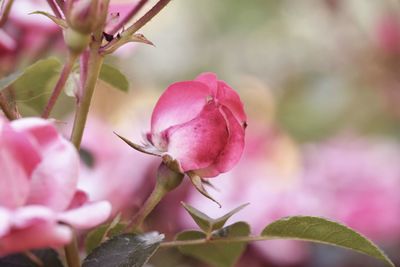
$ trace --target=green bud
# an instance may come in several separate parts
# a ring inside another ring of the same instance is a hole
[[[184,175],[183,173],[177,172],[173,170],[172,170],[163,163],[161,163],[158,169],[157,174],[157,184],[163,188],[166,192],[168,192],[174,189],[180,185],[183,179]]]
[[[89,43],[91,38],[91,34],[84,34],[74,30],[75,29],[69,28],[64,31],[64,40],[71,52],[78,54],[80,54],[87,47]]]

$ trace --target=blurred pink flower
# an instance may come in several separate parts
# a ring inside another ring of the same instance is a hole
[[[42,15],[34,14],[29,14],[35,11],[43,11],[51,13],[52,12],[45,1],[27,0],[19,0],[14,2],[10,12],[9,17],[6,23],[3,27],[4,32],[14,41],[14,48],[7,53],[5,57],[0,59],[0,64],[9,64],[10,66],[7,71],[12,71],[16,64],[21,60],[25,62],[28,59],[32,60],[40,55],[49,51],[49,49],[55,47],[61,43],[62,38],[60,27],[49,19]],[[7,63],[3,62],[6,57]],[[13,59],[9,60],[11,56]]]
[[[244,136],[246,124],[246,117],[241,100],[236,92],[224,82],[217,79],[216,75],[212,73],[204,73],[192,81],[177,82],[169,86],[158,101],[153,111],[151,121],[151,131],[147,136],[148,140],[161,155],[167,154],[178,161],[182,172],[193,171],[203,177],[213,177],[229,170],[237,163],[241,156],[244,146]]]
[[[17,120],[10,123],[0,117],[0,251],[0,255],[37,248],[59,246],[67,243],[71,240],[72,232],[69,226],[79,229],[90,228],[106,220],[110,214],[111,208],[108,202],[85,203],[85,195],[76,189],[79,167],[79,160],[78,155],[73,145],[61,137],[52,124],[48,121],[36,118],[30,118]]]
[[[400,144],[386,140],[377,140],[358,137],[342,136],[333,139],[325,143],[310,145],[305,148],[304,155],[305,160],[304,173],[304,190],[317,198],[322,207],[323,215],[343,223],[355,229],[375,241],[382,242],[389,242],[394,241],[400,237],[400,196],[398,192],[400,187]]]
[[[2,56],[14,51],[16,50],[17,45],[14,39],[7,33],[4,30],[0,29],[0,54],[1,58]]]
[[[384,52],[389,53],[400,53],[400,21],[398,18],[398,14],[387,14],[382,17],[378,20],[376,27],[376,36],[378,45]]]
[[[112,205],[113,215],[121,212],[125,215],[131,214],[135,208],[140,206],[152,187],[158,162],[153,158],[133,150],[128,146],[119,140],[114,133],[111,125],[99,119],[91,118],[88,122],[85,131],[81,148],[81,169],[78,187],[87,193],[90,200],[94,201],[105,200],[109,201]]]

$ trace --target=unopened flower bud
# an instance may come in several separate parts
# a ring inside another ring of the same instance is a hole
[[[69,0],[66,19],[70,27],[78,32],[87,34],[92,32],[98,24],[99,16],[100,18],[98,0]]]

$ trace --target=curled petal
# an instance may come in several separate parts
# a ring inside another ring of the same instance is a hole
[[[107,201],[100,201],[98,202],[90,203],[75,209],[70,210],[59,214],[58,216],[58,220],[68,224],[76,228],[80,229],[84,229],[91,228],[97,225],[102,223],[108,219],[111,213],[111,204]]]
[[[71,201],[68,207],[68,210],[71,209],[77,208],[82,206],[83,205],[87,202],[88,202],[89,198],[88,194],[85,191],[78,189],[75,193],[72,200]]]
[[[243,104],[241,101],[239,96],[235,90],[234,90],[228,85],[223,81],[217,79],[217,76],[213,73],[201,73],[195,80],[203,83],[209,87],[212,94],[216,99],[219,103],[225,106],[230,109],[236,118],[243,124],[246,120],[246,116],[244,110]]]
[[[26,119],[17,120],[12,123],[10,124],[0,118],[0,147],[3,151],[8,150],[11,156],[23,167],[29,177],[41,159],[41,156],[36,145],[32,143],[27,133],[21,132],[15,126],[16,121],[23,121]]]
[[[16,210],[12,215],[12,224],[13,228],[20,229],[26,228],[38,223],[56,223],[56,217],[55,213],[51,210],[45,207],[41,206],[31,205],[33,206],[28,206],[22,207]]]
[[[25,118],[23,119],[16,120],[11,123],[13,128],[20,132],[24,132],[27,133],[34,138],[37,143],[42,146],[53,142],[57,142],[61,138],[59,134],[54,126],[50,121],[38,118]]]
[[[244,107],[237,92],[232,89],[229,85],[222,81],[218,81],[218,90],[216,98],[218,99],[219,103],[228,108],[233,114],[238,121],[243,125],[246,121],[246,115],[244,111]]]
[[[202,110],[208,99],[211,95],[209,88],[200,82],[192,81],[176,82],[169,86],[159,99],[153,111],[151,121],[151,133],[159,133],[172,126],[181,124],[189,121],[195,118]]]
[[[213,164],[204,169],[198,170],[195,172],[202,177],[212,177],[216,176],[220,173],[226,172],[232,168],[238,162],[241,157],[244,147],[244,140],[245,132],[242,126],[236,119],[230,110],[226,107],[222,107],[222,110],[225,115],[229,131],[229,136],[228,141],[226,145],[222,151],[216,158]]]
[[[26,228],[14,230],[5,236],[0,239],[0,256],[21,251],[40,248],[51,247],[59,247],[70,242],[72,235],[71,229],[65,225],[61,225],[54,223],[42,222],[44,223],[38,223]]]
[[[167,137],[169,141],[168,148],[168,152],[173,158],[178,160],[183,171],[195,170],[205,168],[214,162],[215,159],[225,146],[229,135],[225,120],[218,107],[212,101],[204,107],[198,117],[186,123],[172,127],[167,130]]]
[[[210,91],[214,97],[217,95],[218,83],[217,75],[213,73],[209,72],[205,73],[203,73],[198,76],[197,76],[195,80],[203,83],[207,85],[210,89]]]
[[[0,117],[0,205],[10,208],[16,208],[23,205],[28,197],[29,189],[29,177],[40,161],[40,155],[36,148],[29,140],[27,134],[16,132],[11,126],[11,125]]]

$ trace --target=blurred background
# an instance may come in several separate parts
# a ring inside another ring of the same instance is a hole
[[[248,116],[246,147],[242,160],[232,171],[210,180],[216,189],[209,188],[210,193],[224,205],[221,209],[192,189],[188,181],[164,200],[150,218],[148,228],[165,232],[170,239],[180,230],[196,227],[180,205],[183,200],[215,218],[244,203],[250,202],[249,206],[229,221],[247,220],[256,235],[271,221],[290,215],[316,215],[339,221],[354,228],[381,246],[396,263],[400,264],[400,100],[400,2],[396,0],[218,0],[174,0],[141,31],[156,47],[130,43],[105,60],[119,69],[130,81],[129,93],[121,92],[101,82],[96,92],[83,145],[81,188],[90,192],[93,199],[107,198],[113,202],[115,213],[133,214],[151,190],[157,159],[133,151],[114,137],[113,130],[138,143],[148,128],[152,109],[162,91],[172,82],[193,79],[203,71],[214,72],[241,94]],[[0,31],[3,40],[0,46],[0,73],[4,76],[51,54],[65,61],[65,52],[59,30],[35,17],[28,23],[22,19],[33,4],[41,4],[46,1],[16,0],[8,22]],[[343,249],[292,241],[266,241],[251,244],[235,266],[312,267],[322,266],[333,267],[381,266],[378,261]],[[148,266],[208,266],[193,258],[183,256],[174,249],[162,249],[156,255]],[[74,100],[64,96],[54,116],[62,129],[70,124]],[[131,4],[136,1],[111,1],[116,4],[114,12],[124,12],[123,4]],[[33,99],[18,100],[19,105]],[[26,115],[35,115],[34,111],[28,110]]]

